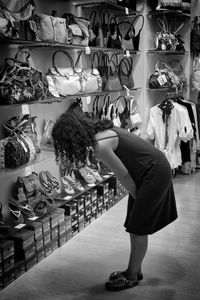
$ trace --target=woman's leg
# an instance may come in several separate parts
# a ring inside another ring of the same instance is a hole
[[[127,278],[134,281],[137,280],[137,274],[141,274],[141,269],[142,263],[146,253],[148,245],[148,235],[140,235],[130,234],[130,243],[131,249],[128,267],[126,273]]]

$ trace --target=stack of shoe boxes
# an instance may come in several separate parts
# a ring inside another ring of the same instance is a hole
[[[92,203],[92,195],[89,190],[88,192],[84,193],[83,198],[84,196],[84,225],[85,227],[89,225],[91,221],[91,217]]]
[[[14,253],[14,241],[8,240],[2,240],[0,243],[0,290],[8,285],[13,281],[15,280],[15,275],[14,268],[15,264]]]
[[[77,233],[78,233],[78,203],[72,199],[73,200],[70,200],[61,207],[64,209],[65,218],[65,222],[68,222],[68,226],[66,223],[66,232],[67,240],[68,240]]]
[[[90,220],[91,222],[95,220],[97,217],[97,190],[95,189],[93,189],[90,191],[91,195],[91,220]]]
[[[59,244],[59,240],[60,232],[59,233],[60,228],[60,224],[63,224],[64,222],[64,210],[59,208],[58,208],[56,209],[55,209],[49,213],[50,220],[51,236],[51,240],[48,246],[51,248],[52,252],[56,250],[58,248]]]
[[[37,256],[35,243],[34,232],[24,227],[20,229],[13,228],[8,235],[8,239],[14,241],[14,250],[15,262],[24,261],[25,261],[25,265],[26,271],[28,270],[37,263]]]
[[[33,230],[34,234],[35,244],[37,256],[37,261],[40,262],[45,256],[44,250],[43,235],[43,230],[42,223],[37,221],[32,221],[26,222],[26,228],[30,230]]]

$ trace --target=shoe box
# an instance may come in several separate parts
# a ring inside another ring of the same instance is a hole
[[[15,261],[27,260],[29,259],[36,254],[35,242],[34,231],[23,227],[24,228],[18,229],[14,228],[11,230],[10,231],[8,235],[8,239],[14,241],[14,251]]]
[[[101,183],[97,185],[96,185],[94,189],[96,189],[97,193],[97,195],[105,195],[107,192],[108,194],[109,184],[108,182],[104,182],[102,183]]]
[[[66,232],[65,232],[59,236],[58,242],[58,246],[60,247],[65,244],[67,240],[66,237]]]

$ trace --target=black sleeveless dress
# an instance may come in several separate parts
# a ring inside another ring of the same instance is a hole
[[[177,212],[174,191],[172,181],[172,173],[171,168],[166,158],[163,153],[145,140],[121,128],[115,127],[111,129],[118,135],[119,143],[115,153],[123,163],[136,183],[137,187],[136,200],[129,194],[126,219],[124,224],[126,231],[133,234],[142,235],[152,234],[166,226],[172,222],[178,217]]]

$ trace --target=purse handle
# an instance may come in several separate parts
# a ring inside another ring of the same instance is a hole
[[[62,76],[62,75],[59,71],[56,65],[55,59],[57,54],[57,53],[61,53],[65,55],[69,60],[72,68],[75,73],[75,67],[74,62],[70,54],[66,51],[60,50],[58,50],[54,52],[52,58],[52,64],[57,73]]]
[[[75,63],[75,68],[77,68],[80,60],[81,55],[87,55],[87,58],[88,56],[91,62],[91,69],[93,74],[94,72],[94,64],[92,56],[90,54],[86,54],[82,51],[80,51],[80,52]]]
[[[119,72],[120,72],[127,76],[130,76],[132,72],[133,62],[133,60],[131,56],[130,57],[126,57],[121,60],[119,66]],[[127,67],[126,68],[127,73],[125,73],[122,66],[123,64]],[[127,65],[128,63],[128,67]]]
[[[137,35],[139,35],[144,26],[144,16],[141,14],[139,14],[139,16],[138,14],[132,22],[133,28],[134,26],[134,30],[135,32],[135,28],[134,25],[137,20],[142,17],[143,22],[142,23],[140,30],[139,30]]]
[[[132,33],[134,37],[135,33],[135,29],[132,23],[128,21],[122,21],[118,23],[119,29],[121,25],[129,24],[129,27],[126,33],[122,34],[121,33],[122,38],[130,37],[131,39],[130,31],[131,33],[131,29],[133,33]],[[124,25],[122,28],[122,33],[123,31]]]

